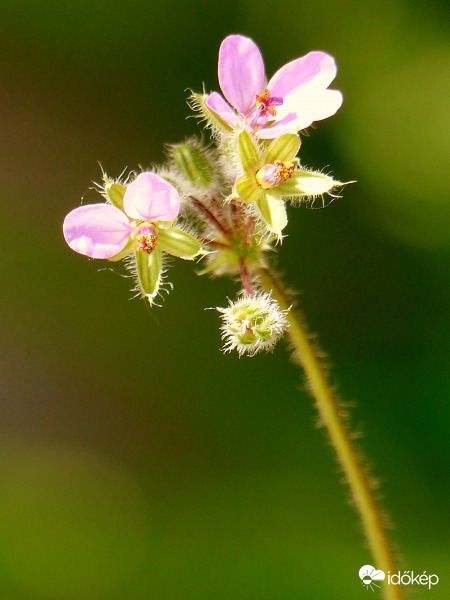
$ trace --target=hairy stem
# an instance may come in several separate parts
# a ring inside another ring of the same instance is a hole
[[[244,257],[239,257],[240,274],[243,286],[246,292],[250,295],[254,293],[254,289],[251,280],[245,261]]]
[[[210,197],[210,201],[213,211],[217,218],[220,222],[223,227],[231,232],[229,223],[224,210],[223,204],[220,204],[216,197]]]
[[[393,574],[396,570],[383,519],[374,497],[369,477],[351,441],[348,429],[339,416],[338,404],[330,387],[320,361],[301,321],[292,308],[287,295],[278,281],[266,267],[258,271],[259,281],[265,290],[272,293],[272,297],[277,301],[282,309],[290,309],[286,316],[290,325],[288,332],[295,350],[295,354],[304,370],[317,405],[320,416],[328,432],[330,440],[336,452],[338,460],[344,472],[351,490],[355,506],[360,516],[368,543],[373,555],[376,568],[384,571],[387,577],[388,570]],[[385,600],[403,600],[404,596],[400,586],[388,585],[387,581],[382,585]]]
[[[202,202],[196,198],[189,196],[195,208],[220,232],[226,237],[231,237],[231,231],[229,227],[224,223],[206,206]]]
[[[245,235],[245,239],[244,239],[246,246],[250,246],[254,229],[255,221],[255,217],[254,219],[253,215],[249,215],[249,216],[246,223]]]
[[[233,229],[236,231],[240,231],[242,227],[246,220],[246,213],[243,204],[239,202],[232,200],[230,203],[232,220],[233,222]]]

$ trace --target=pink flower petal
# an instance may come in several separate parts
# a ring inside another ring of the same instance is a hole
[[[132,183],[128,185],[124,197],[124,209],[128,216],[132,218],[153,221],[171,221],[178,216],[180,208],[180,197],[178,191],[169,183],[158,175],[148,172],[140,174]]]
[[[222,96],[216,92],[212,92],[212,93],[208,95],[204,103],[224,121],[229,125],[234,128],[238,123],[238,119],[235,113],[228,103],[224,100]]]
[[[334,58],[326,53],[319,51],[313,51],[302,57],[292,61],[280,68],[270,80],[268,86],[271,96],[284,98],[302,87],[306,85],[316,88],[325,89],[332,82],[336,75],[337,69]]]
[[[273,139],[278,137],[286,133],[294,133],[296,134],[299,130],[297,126],[298,115],[295,111],[286,115],[282,120],[276,121],[270,126],[262,129],[256,132],[255,136],[260,139]]]
[[[296,126],[298,131],[309,127],[313,122],[325,119],[335,114],[342,104],[343,99],[342,92],[335,90],[306,90],[302,89],[287,98],[285,109],[297,113],[297,119]]]
[[[70,248],[79,253],[94,258],[110,258],[122,251],[128,241],[132,228],[127,217],[120,209],[108,204],[92,204],[79,207],[72,211],[66,216],[63,226],[63,231],[65,239]]]
[[[250,38],[239,35],[230,35],[222,42],[219,52],[218,78],[223,93],[228,102],[245,116],[255,104],[256,95],[263,91],[265,76],[263,59],[258,47]]]

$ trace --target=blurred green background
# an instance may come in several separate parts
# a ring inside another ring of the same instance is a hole
[[[340,70],[333,86],[344,91],[344,105],[335,117],[319,124],[303,142],[302,163],[317,170],[327,165],[338,180],[358,180],[325,210],[289,209],[288,235],[279,254],[279,266],[292,287],[300,291],[303,310],[333,365],[333,379],[345,400],[354,402],[353,423],[365,434],[361,443],[382,482],[381,496],[392,521],[403,569],[438,574],[441,582],[430,591],[420,589],[416,598],[450,598],[449,567],[449,322],[450,208],[448,191],[450,98],[448,8],[443,0],[271,2],[267,0],[143,2],[2,0],[0,7],[0,112],[2,276],[0,450],[0,600],[263,600],[303,598],[349,600],[368,597],[357,575],[362,564],[373,564],[329,445],[315,425],[315,409],[281,343],[273,355],[242,358],[221,355],[218,314],[203,307],[223,306],[238,288],[228,280],[198,278],[189,263],[176,262],[170,274],[175,287],[162,308],[150,310],[142,300],[129,301],[131,283],[105,265],[70,252],[61,235],[64,215],[82,201],[96,202],[91,182],[100,180],[99,160],[110,175],[163,161],[163,145],[201,131],[186,105],[186,88],[216,90],[217,50],[228,33],[243,33],[254,38],[264,54],[268,74],[311,49],[324,49],[335,56]]]

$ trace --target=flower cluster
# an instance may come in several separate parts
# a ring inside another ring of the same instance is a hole
[[[262,349],[271,349],[287,327],[286,315],[267,291],[261,292],[260,274],[269,267],[269,253],[282,238],[288,223],[286,201],[297,203],[330,193],[341,184],[328,175],[303,168],[297,155],[301,144],[300,132],[315,122],[333,115],[342,104],[342,93],[328,88],[337,73],[334,59],[324,52],[314,51],[285,65],[267,82],[262,55],[253,40],[241,35],[230,35],[222,42],[219,52],[218,79],[223,96],[217,92],[192,94],[191,105],[201,116],[212,133],[212,140],[208,146],[194,138],[170,147],[168,162],[158,169],[130,175],[126,181],[114,180],[105,175],[100,190],[104,202],[80,206],[67,215],[62,228],[66,242],[74,251],[92,258],[114,261],[125,259],[125,265],[136,276],[137,290],[153,305],[161,291],[166,254],[188,260],[201,259],[199,274],[228,275],[240,278],[242,289],[238,299],[226,308],[219,308],[223,319],[222,331],[226,350],[237,349],[240,354],[252,355]]]

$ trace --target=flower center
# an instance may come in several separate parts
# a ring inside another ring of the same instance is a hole
[[[264,189],[270,189],[277,186],[284,181],[288,180],[292,175],[294,171],[294,163],[291,162],[275,161],[275,163],[266,165],[259,170],[256,174],[256,181],[258,186]]]
[[[277,113],[276,112],[275,106],[279,106],[283,104],[283,99],[278,97],[270,97],[270,93],[268,89],[266,89],[260,94],[256,95],[256,100],[257,106],[260,111],[260,115],[264,116],[269,114],[273,117],[275,117]]]
[[[294,163],[290,162],[275,161],[275,165],[277,166],[276,174],[277,178],[281,181],[285,181],[289,179],[292,175],[294,170]]]
[[[137,243],[137,251],[145,253],[150,254],[155,250],[156,246],[157,238],[156,231],[153,227],[149,226],[150,227],[142,227],[140,228],[136,237]]]
[[[252,326],[248,319],[244,318],[242,318],[238,320],[237,325],[237,332],[241,334],[246,334],[252,331]]]

